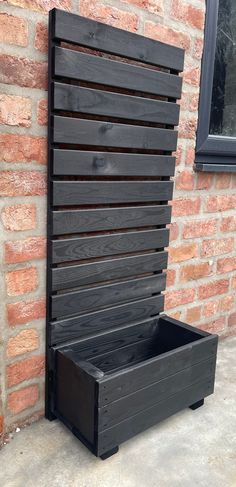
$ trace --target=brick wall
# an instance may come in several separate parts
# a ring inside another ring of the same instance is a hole
[[[166,294],[166,309],[169,314],[205,329],[215,331],[225,336],[236,332],[236,306],[235,299],[236,277],[236,258],[234,236],[236,228],[236,176],[228,174],[195,174],[193,168],[201,58],[202,54],[205,2],[201,0],[82,0],[6,0],[0,3],[1,44],[0,63],[0,161],[1,165],[0,182],[0,233],[1,237],[0,254],[2,269],[0,274],[1,306],[0,368],[1,372],[0,432],[3,428],[3,415],[6,431],[22,423],[33,420],[43,414],[44,398],[45,276],[46,188],[45,183],[46,161],[46,125],[47,29],[47,11],[55,6],[185,48],[186,54],[176,175],[168,277],[168,288]]]

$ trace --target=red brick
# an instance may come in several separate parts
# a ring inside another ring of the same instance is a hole
[[[48,30],[47,25],[41,22],[38,22],[36,26],[35,44],[35,48],[41,52],[43,53],[47,53],[48,49]]]
[[[215,301],[210,301],[206,303],[203,307],[203,316],[207,318],[208,318],[217,314],[219,309],[219,300]]]
[[[223,294],[228,292],[229,286],[229,280],[227,279],[220,279],[222,280],[213,281],[209,282],[206,284],[200,286],[198,292],[199,299],[206,299],[212,296],[219,295]]]
[[[193,57],[199,60],[203,59],[202,58],[203,50],[203,38],[196,38],[194,42],[193,53]]]
[[[191,147],[186,150],[185,163],[186,166],[193,166],[195,159],[195,149]]]
[[[199,173],[197,179],[197,189],[200,190],[208,190],[212,187],[214,175],[211,173]]]
[[[205,20],[204,10],[195,7],[191,5],[185,3],[179,0],[172,0],[171,7],[171,11],[170,13],[171,17],[182,22],[186,25],[187,24],[194,28],[196,28],[202,30],[204,26],[204,18]]]
[[[12,270],[6,274],[6,278],[7,292],[8,296],[15,296],[25,294],[34,291],[38,286],[38,276],[37,269],[33,267],[29,268],[23,269]]]
[[[168,269],[166,272],[167,275],[167,279],[166,286],[169,287],[174,285],[176,276],[176,271],[173,269]]]
[[[222,254],[228,253],[233,251],[234,245],[234,239],[230,237],[231,238],[227,238],[216,240],[215,239],[209,240],[205,240],[202,242],[202,246],[201,255],[204,257],[210,257]]]
[[[176,199],[172,202],[172,216],[176,217],[181,216],[191,215],[198,214],[200,210],[200,206],[201,202],[199,197],[194,198]]]
[[[232,279],[231,284],[233,289],[236,289],[236,276],[233,276]]]
[[[187,309],[186,315],[186,319],[187,323],[193,323],[199,321],[201,317],[201,306],[195,306],[195,307]]]
[[[193,238],[197,238],[206,236],[210,236],[215,234],[217,229],[217,219],[209,219],[207,220],[198,220],[190,221],[185,224],[184,223],[183,234],[183,238],[186,239]]]
[[[26,329],[28,330],[23,330],[19,332],[16,336],[10,337],[7,344],[7,357],[13,357],[33,351],[39,348],[39,339],[37,331],[33,329]]]
[[[8,395],[7,406],[10,412],[14,414],[17,414],[29,408],[34,406],[37,402],[39,398],[39,392],[38,385],[32,385],[13,392]]]
[[[2,222],[5,229],[11,231],[21,231],[35,229],[36,227],[36,204],[19,204],[17,205],[9,206],[4,208],[1,215]]]
[[[199,93],[193,94],[195,93],[191,93],[190,100],[190,102],[189,107],[190,111],[197,111],[198,109],[199,97]]]
[[[230,216],[228,217],[224,217],[222,218],[221,227],[221,231],[224,232],[235,232],[236,230],[236,217],[234,216]]]
[[[225,258],[218,260],[217,265],[217,272],[220,273],[224,273],[231,272],[236,270],[236,257],[234,256],[226,258]]]
[[[43,99],[38,102],[37,111],[37,121],[39,125],[47,125],[47,119],[48,115],[47,106],[47,100]]]
[[[36,356],[33,356],[29,358],[16,363],[12,364],[7,367],[7,386],[12,387],[24,381],[29,380],[36,377],[42,376],[44,373],[45,363],[45,359],[44,355],[40,355]]]
[[[170,241],[173,241],[177,239],[179,234],[179,228],[177,223],[175,222],[172,223],[166,226],[169,228],[170,232],[170,233],[169,237]]]
[[[0,14],[0,23],[1,27],[0,32],[0,43],[12,44],[24,47],[26,47],[28,43],[28,25],[27,20],[2,12]]]
[[[71,10],[72,4],[71,5],[71,0],[8,0],[8,4],[32,10],[42,12],[47,12],[52,9],[56,7],[57,7],[64,10]]]
[[[134,32],[138,30],[138,16],[133,13],[121,10],[117,8],[103,4],[96,0],[80,0],[79,13],[84,16],[113,26]]]
[[[200,69],[197,67],[193,68],[186,68],[183,75],[183,78],[186,83],[191,85],[194,86],[199,86],[200,82]]]
[[[230,295],[228,295],[221,299],[220,302],[219,306],[221,311],[223,312],[231,310],[234,306],[234,297]]]
[[[208,262],[203,262],[201,263],[189,265],[186,266],[181,269],[181,281],[183,282],[187,282],[193,280],[197,280],[201,278],[205,277],[211,274],[212,272],[212,268]]]
[[[230,314],[228,318],[228,326],[231,327],[235,326],[236,324],[236,312],[235,312],[231,314]]]
[[[191,259],[197,256],[197,251],[198,249],[196,244],[194,243],[190,243],[192,244],[186,245],[182,244],[176,247],[170,247],[169,250],[169,262],[179,262]]]
[[[4,162],[26,162],[26,163],[35,161],[40,164],[46,164],[47,156],[47,141],[45,137],[28,136],[16,134],[0,134],[0,142],[1,160]]]
[[[0,416],[0,437],[3,433],[4,427],[4,420],[3,416]]]
[[[24,87],[32,88],[47,89],[47,62],[42,62],[20,57],[18,57],[6,54],[0,54],[0,82],[2,83],[16,85]]]
[[[178,147],[175,153],[173,153],[173,156],[177,157],[176,158],[176,166],[178,166],[181,162],[182,158],[183,150],[181,146],[178,146]]]
[[[224,211],[230,209],[235,209],[236,207],[236,195],[212,195],[207,198],[206,206],[206,210],[207,212],[211,212]]]
[[[181,319],[181,311],[177,311],[175,312],[168,312],[168,316],[174,319],[179,320]]]
[[[45,258],[46,254],[46,237],[30,237],[24,240],[20,240],[10,241],[5,243],[5,262],[9,264],[10,263],[14,263],[23,262],[35,259],[40,259]]]
[[[222,174],[217,174],[215,175],[216,179],[215,184],[216,189],[228,189],[230,185],[231,179],[231,174],[225,173],[220,173]]]
[[[193,302],[195,295],[195,290],[193,289],[183,289],[179,290],[173,290],[165,294],[165,309],[175,308],[175,307],[186,304],[192,302]]]
[[[225,317],[220,317],[210,322],[203,324],[199,325],[199,328],[205,331],[207,331],[213,333],[218,333],[223,331],[225,327],[226,320]]]
[[[41,318],[45,318],[46,312],[46,306],[45,299],[41,298],[41,299],[30,301],[22,301],[14,303],[7,304],[7,316],[9,325],[12,326],[26,324],[30,322]]]
[[[3,124],[11,126],[16,126],[29,127],[31,124],[31,99],[22,97],[4,94],[0,94],[0,124]]]
[[[132,4],[138,7],[146,10],[154,14],[161,16],[163,16],[164,12],[164,9],[163,0],[121,0],[125,2],[125,3]]]
[[[181,173],[177,175],[175,185],[175,189],[178,190],[192,190],[194,185],[194,178],[193,174],[187,171],[182,171]]]
[[[44,173],[33,171],[0,171],[0,196],[23,196],[46,195],[46,176]]]
[[[184,48],[187,51],[190,47],[190,42],[191,42],[189,34],[178,31],[171,28],[163,25],[159,23],[155,23],[151,21],[145,21],[145,28],[144,32],[146,36],[165,43],[168,43],[175,46]]]
[[[187,118],[181,117],[179,125],[179,137],[185,139],[194,139],[196,134],[197,122],[198,121],[194,118],[191,119]]]

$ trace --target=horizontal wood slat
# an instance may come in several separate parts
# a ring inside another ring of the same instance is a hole
[[[126,208],[113,208],[86,210],[76,210],[52,211],[52,222],[53,228],[52,233],[55,235],[60,235],[72,233],[92,232],[96,231],[135,228],[147,226],[157,226],[170,223],[171,213],[171,207],[166,205],[161,205],[157,206],[130,207]]]
[[[211,394],[214,388],[214,375],[177,393],[155,405],[139,413],[100,433],[98,437],[98,454],[100,455],[104,452],[108,451],[116,445],[121,443],[131,437],[161,421],[175,413],[199,400],[200,397],[205,397]]]
[[[141,278],[92,288],[58,295],[53,295],[51,299],[52,301],[51,306],[52,318],[54,318],[98,309],[130,300],[150,296],[155,293],[159,293],[165,289],[166,275],[164,274],[154,276]]]
[[[203,361],[188,368],[186,368],[160,381],[156,382],[107,405],[99,409],[98,413],[99,417],[98,422],[98,430],[101,431],[114,425],[124,420],[130,416],[130,411],[132,411],[132,416],[136,414],[158,402],[167,399],[170,395],[175,394],[184,389],[198,382],[200,378],[202,381],[213,375],[215,367],[215,356],[205,361]]]
[[[134,125],[129,125],[118,123],[94,121],[67,117],[53,116],[53,143],[75,144],[95,146],[105,146],[117,148],[126,148],[152,150],[172,151],[176,150],[177,140],[177,131],[160,128],[147,127]]]
[[[141,97],[129,96],[105,91],[86,88],[60,83],[54,83],[54,109],[57,110],[77,112],[89,114],[134,120],[159,123],[173,125],[177,125],[179,117],[179,105],[175,103],[166,102],[150,99],[146,99]]]
[[[164,296],[160,294],[153,297],[142,299],[125,304],[112,307],[99,311],[61,320],[55,321],[50,323],[50,341],[51,345],[55,345],[65,341],[72,340],[77,337],[83,338],[88,335],[92,335],[122,326],[136,322],[141,322],[151,316],[154,316],[164,309]],[[142,326],[144,330],[148,331],[148,327],[146,323]],[[131,342],[135,340],[135,335],[131,334]],[[137,337],[140,337],[140,328],[136,332]],[[108,348],[112,345],[108,342]],[[106,342],[104,338],[104,349]]]
[[[144,181],[140,182],[114,181],[55,181],[53,184],[53,205],[57,206],[66,205],[87,205],[110,204],[142,202],[169,201],[172,197],[173,189],[173,181],[164,181],[150,182]]]
[[[52,240],[52,261],[54,264],[63,262],[80,260],[84,259],[91,258],[122,254],[154,249],[161,249],[167,246],[169,242],[169,229],[159,229],[157,230],[153,230],[134,232],[120,233],[112,235],[102,235],[91,237],[73,238],[69,239],[57,240]]]
[[[146,273],[156,272],[167,268],[167,252],[157,252],[155,253],[102,261],[79,265],[56,268],[52,269],[52,290],[55,291],[61,290],[78,286],[83,286],[107,280],[119,279],[123,277],[128,277],[137,276]]]
[[[182,79],[177,76],[156,70],[112,60],[59,47],[55,47],[53,52],[55,61],[54,68],[54,76],[59,76],[64,78],[68,78],[120,88],[129,89],[135,91],[139,91],[167,97],[180,98],[181,96]]]
[[[53,174],[57,176],[69,175],[110,176],[174,176],[175,157],[162,155],[137,154],[127,153],[115,153],[73,150],[57,149],[53,149],[52,153],[53,157]]]
[[[183,69],[184,52],[182,49],[156,41],[98,22],[76,15],[57,9],[54,13],[55,24],[54,39],[61,40],[82,45],[88,47],[98,49],[110,53],[126,57],[146,63],[158,65],[180,71]]]

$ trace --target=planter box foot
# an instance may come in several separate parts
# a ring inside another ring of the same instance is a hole
[[[198,401],[190,406],[189,405],[190,409],[195,410],[204,405],[204,399],[202,399]]]
[[[107,452],[101,455],[100,457],[102,460],[106,460],[107,459],[118,452],[119,451],[119,447],[117,447],[119,446],[115,447]]]

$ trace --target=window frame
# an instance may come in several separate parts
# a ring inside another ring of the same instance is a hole
[[[198,123],[196,142],[195,167],[196,171],[232,172],[236,172],[236,137],[231,137],[210,135],[209,132],[213,83],[217,30],[218,16],[219,0],[207,0],[206,11],[205,34],[201,73],[199,106]]]

